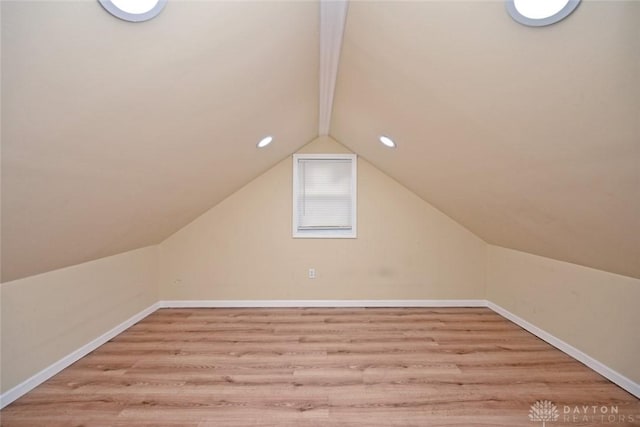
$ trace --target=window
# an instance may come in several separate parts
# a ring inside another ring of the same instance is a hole
[[[293,237],[300,238],[356,238],[356,195],[357,159],[356,155],[330,154],[303,154],[293,156]]]

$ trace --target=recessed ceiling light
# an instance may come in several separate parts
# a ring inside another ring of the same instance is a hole
[[[258,148],[263,148],[270,144],[273,140],[273,137],[271,136],[267,136],[258,142],[257,145]]]
[[[396,147],[396,143],[393,140],[386,136],[380,136],[380,138],[379,139],[381,143],[387,147],[391,148],[395,148]]]

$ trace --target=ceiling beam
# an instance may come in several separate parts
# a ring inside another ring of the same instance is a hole
[[[344,30],[348,6],[348,0],[320,0],[320,59],[319,82],[319,135],[329,135],[335,87]]]

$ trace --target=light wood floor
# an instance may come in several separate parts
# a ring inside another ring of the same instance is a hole
[[[559,420],[546,426],[640,425],[640,401],[576,361],[486,308],[404,308],[346,309],[161,309],[4,409],[0,414],[2,426],[199,426],[433,426],[437,425],[542,426],[528,419],[530,406],[538,400],[551,400],[560,412]],[[613,420],[588,413],[567,421],[563,406],[617,406],[618,413]]]

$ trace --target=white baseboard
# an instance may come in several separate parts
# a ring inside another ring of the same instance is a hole
[[[486,307],[487,303],[486,300],[478,299],[436,299],[432,300],[168,300],[158,302],[162,308],[257,308],[298,307]]]
[[[640,385],[578,349],[518,316],[498,305],[487,300],[487,307],[504,317],[510,320],[531,333],[592,369],[619,386],[639,398],[640,398]]]
[[[66,368],[108,341],[124,331],[157,310],[159,307],[159,302],[154,304],[138,313],[100,336],[64,357],[11,389],[0,395],[0,409],[3,408]]]
[[[0,395],[0,410],[67,367],[160,308],[195,308],[290,307],[487,307],[542,339],[605,377],[632,394],[640,398],[640,385],[565,342],[496,304],[486,300],[478,299],[449,299],[445,300],[170,300],[160,301],[143,310],[117,326],[39,372],[15,387]]]

